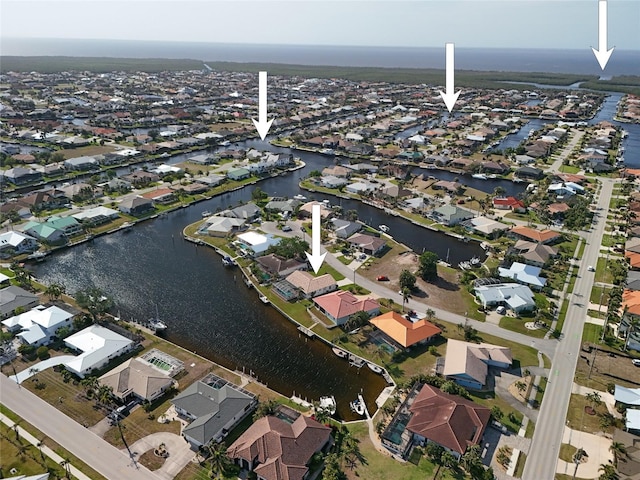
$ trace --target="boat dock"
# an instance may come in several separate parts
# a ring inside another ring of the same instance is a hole
[[[310,328],[305,327],[301,325],[296,328],[305,335],[310,338],[312,338],[316,335],[315,334],[311,329],[313,326]]]

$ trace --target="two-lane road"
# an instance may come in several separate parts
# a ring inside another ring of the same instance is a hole
[[[0,374],[0,403],[8,408],[60,445],[69,452],[79,458],[100,474],[110,480],[158,480],[157,476],[138,463],[134,464],[127,455],[76,422],[26,389],[18,386],[15,382],[4,375]]]
[[[608,208],[613,189],[614,181],[609,179],[602,179],[602,187],[598,200],[598,216],[594,219],[593,228],[588,234],[586,247],[579,266],[578,275],[563,327],[563,339],[559,343],[552,361],[552,370],[543,399],[532,443],[524,469],[523,480],[545,480],[554,478],[574,378],[588,303],[594,282],[594,273],[587,270],[589,265],[596,266],[606,222]]]

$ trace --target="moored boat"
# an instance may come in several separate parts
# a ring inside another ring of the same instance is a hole
[[[350,402],[350,406],[351,410],[359,415],[364,416],[365,414],[365,405],[364,400],[361,394],[358,394],[358,398],[357,399]]]
[[[126,232],[131,230],[133,226],[133,223],[129,222],[125,222],[121,225],[120,229]]]
[[[381,367],[375,364],[368,362],[367,365],[369,368],[371,370],[376,373],[382,373],[382,371],[383,371]]]
[[[203,217],[201,218],[206,218],[212,215],[212,212],[206,210],[204,211],[203,211],[201,215]]]
[[[236,265],[236,263],[232,258],[228,256],[224,256],[222,259],[222,262],[225,267],[231,267]]]
[[[487,176],[486,175],[481,173],[476,173],[478,174],[472,174],[471,177],[476,179],[487,180]]]
[[[161,320],[160,321],[157,304],[156,307],[156,317],[149,320],[149,323],[152,330],[157,331],[162,331],[167,329],[168,328],[166,324],[162,321]]]
[[[337,407],[335,397],[333,396],[322,396],[320,400],[318,408],[320,410],[325,411],[330,415],[334,415]]]
[[[264,304],[269,304],[270,302],[269,300],[265,295],[261,294],[260,293],[259,298]]]
[[[378,228],[379,230],[385,233],[388,233],[390,230],[391,229],[387,226],[383,224],[382,224],[378,226]]]
[[[347,352],[341,349],[336,347],[332,347],[332,350],[334,354],[341,358],[347,358],[348,354]]]
[[[298,194],[293,197],[294,199],[302,201],[307,199],[308,198],[303,195],[299,194]]]

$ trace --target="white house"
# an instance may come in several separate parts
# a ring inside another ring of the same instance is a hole
[[[46,307],[39,305],[28,311],[3,320],[2,323],[10,332],[21,332],[16,335],[26,344],[38,346],[47,344],[52,340],[55,335],[57,330],[63,327],[71,327],[74,314],[66,311],[56,306]]]
[[[525,264],[519,262],[515,262],[508,268],[498,267],[500,277],[508,278],[520,283],[525,283],[538,290],[544,287],[547,279],[539,276],[542,268],[531,265]]]
[[[7,253],[12,254],[10,253],[20,254],[34,251],[39,247],[36,239],[26,234],[18,232],[12,230],[4,233],[0,234],[0,253],[4,254]]]
[[[82,353],[66,364],[67,369],[82,378],[86,375],[91,373],[95,369],[99,369],[105,365],[112,359],[130,350],[134,346],[134,342],[104,327],[96,325],[92,325],[68,337],[64,340],[65,344],[72,349],[81,351]]]
[[[237,236],[239,245],[242,249],[253,255],[258,256],[266,252],[267,249],[273,245],[277,245],[281,239],[270,234],[265,235],[252,231],[240,234]]]
[[[515,283],[502,283],[504,284],[487,285],[479,286],[474,288],[476,296],[482,305],[486,308],[501,306],[505,306],[511,309],[516,313],[535,309],[535,302],[533,293],[528,286]]]

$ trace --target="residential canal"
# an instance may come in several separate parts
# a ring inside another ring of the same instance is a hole
[[[247,289],[237,271],[225,269],[212,249],[182,240],[183,227],[201,218],[201,211],[229,207],[250,200],[252,186],[171,213],[167,216],[138,225],[129,233],[119,232],[53,255],[41,264],[34,265],[35,275],[45,283],[62,282],[70,292],[93,284],[115,297],[121,317],[146,319],[154,315],[157,304],[160,316],[168,325],[168,339],[230,368],[253,372],[264,384],[286,395],[295,394],[315,400],[323,395],[334,394],[338,402],[338,413],[344,418],[352,418],[347,405],[361,389],[371,409],[385,381],[365,367],[359,371],[334,355],[322,342],[305,338],[274,309],[261,303],[253,290]],[[448,251],[451,264],[484,254],[476,242],[463,243],[445,235],[416,226],[401,218],[388,216],[378,209],[353,201],[320,194],[302,193],[308,197],[319,199],[330,198],[332,203],[340,203],[345,210],[356,209],[362,220],[372,225],[387,224],[394,238],[418,252],[424,249],[434,251],[444,260]],[[318,154],[296,151],[306,164],[305,168],[289,174],[260,182],[259,186],[270,195],[292,196],[300,192],[297,182],[309,172],[333,164],[333,158]],[[640,126],[623,124],[630,136],[625,140],[627,165],[640,167]],[[463,182],[489,193],[499,184],[510,194],[518,194],[525,186],[503,181],[479,180],[463,177]],[[619,95],[611,95],[593,122],[612,118]],[[275,147],[260,141],[238,143],[237,148],[252,148],[288,153],[289,149]],[[429,169],[429,175],[451,180],[452,173]],[[184,159],[172,158],[171,163]]]

